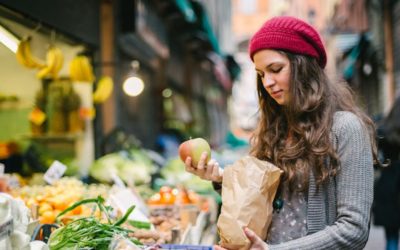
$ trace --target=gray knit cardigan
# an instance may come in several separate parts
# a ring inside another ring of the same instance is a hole
[[[309,183],[308,196],[307,225],[308,234],[303,237],[290,241],[276,245],[269,245],[269,250],[294,249],[309,250],[322,249],[363,249],[368,239],[369,232],[370,212],[373,199],[373,161],[370,141],[368,133],[359,120],[353,113],[340,111],[335,113],[332,131],[333,144],[337,150],[341,163],[340,168],[336,176],[331,178],[325,185],[318,189],[316,187],[315,178],[311,174]]]
[[[373,161],[370,141],[368,133],[361,123],[358,117],[349,112],[341,111],[335,113],[332,129],[332,138],[333,144],[337,151],[341,164],[336,176],[331,178],[323,185],[317,189],[314,175],[310,175],[308,194],[307,227],[307,235],[303,237],[276,245],[269,245],[269,250],[286,250],[290,249],[313,250],[324,249],[341,250],[350,249],[354,250],[359,249],[363,249],[368,239],[369,232],[370,212],[373,199]],[[213,183],[215,190],[220,191],[221,185]]]

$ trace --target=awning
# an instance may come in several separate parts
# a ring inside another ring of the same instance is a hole
[[[191,3],[187,0],[175,0],[175,3],[178,8],[184,16],[186,21],[190,22],[191,23],[195,22],[197,19],[196,15],[192,7]]]
[[[356,63],[359,59],[361,52],[364,48],[366,45],[367,47],[369,43],[369,39],[365,33],[359,34],[359,38],[356,44],[347,52],[345,57],[343,61],[343,77],[347,80],[351,79],[353,76],[355,72],[356,68]]]
[[[218,41],[213,31],[207,14],[204,8],[201,3],[200,3],[193,1],[192,4],[194,10],[196,14],[199,19],[200,29],[202,29],[206,33],[214,51],[219,54],[221,54],[221,52],[219,46]]]
[[[217,80],[221,85],[225,91],[230,92],[232,88],[232,83],[229,72],[226,66],[224,61],[219,54],[218,54],[214,52],[210,52],[207,54],[207,58],[213,63],[213,68],[214,74]]]

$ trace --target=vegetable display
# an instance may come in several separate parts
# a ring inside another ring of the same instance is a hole
[[[74,249],[88,249],[107,250],[114,236],[118,235],[127,238],[129,233],[133,233],[133,231],[122,227],[121,226],[128,218],[136,206],[131,206],[121,218],[113,222],[110,215],[112,208],[104,205],[104,199],[100,196],[94,199],[86,199],[75,203],[59,214],[56,219],[60,219],[65,214],[84,204],[94,203],[105,217],[107,218],[107,222],[103,222],[92,214],[91,216],[78,219],[54,231],[51,235],[48,242],[50,250],[67,249],[65,250]],[[143,245],[135,238],[129,237],[129,240],[136,245]]]

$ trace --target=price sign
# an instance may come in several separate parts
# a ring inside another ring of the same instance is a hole
[[[138,197],[136,197],[134,193],[129,189],[127,188],[122,188],[124,189],[120,189],[116,192],[110,195],[109,200],[112,205],[118,209],[123,213],[125,213],[130,206],[135,205],[136,205],[135,209],[133,211],[129,217],[130,218],[128,219],[141,221],[148,222],[149,220],[145,214],[146,214],[142,209],[141,203]]]
[[[44,179],[47,183],[52,184],[61,178],[65,172],[67,168],[68,167],[58,161],[54,161],[50,167],[46,172],[44,175]]]
[[[126,188],[126,187],[124,183],[120,177],[113,171],[109,174],[111,174],[111,178],[116,186],[120,188]]]
[[[5,165],[2,163],[0,163],[0,176],[3,176],[5,172]]]
[[[1,240],[6,237],[9,237],[13,231],[13,219],[11,219],[0,225],[0,240]]]

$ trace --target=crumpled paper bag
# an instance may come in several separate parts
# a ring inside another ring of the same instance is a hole
[[[250,246],[250,242],[245,235],[242,227],[246,226],[255,232],[261,239],[265,239],[267,235],[267,231],[271,222],[273,210],[272,204],[279,184],[280,176],[282,172],[279,168],[269,162],[260,160],[251,156],[247,156],[235,162],[232,166],[225,168],[223,173],[222,194],[222,208],[217,224],[219,234],[221,239],[220,246],[231,249],[248,249]]]

